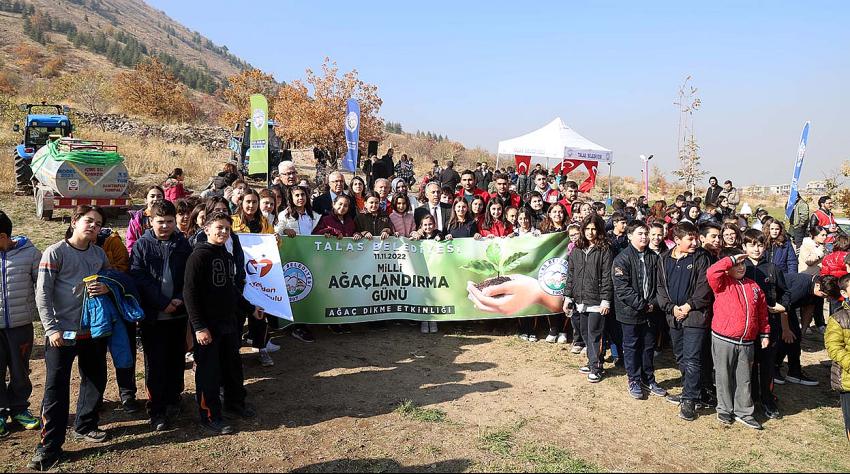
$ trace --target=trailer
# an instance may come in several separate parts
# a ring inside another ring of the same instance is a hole
[[[33,178],[33,191],[37,217],[47,221],[52,218],[54,209],[72,209],[79,205],[96,205],[107,209],[126,210],[132,206],[132,201],[128,193],[129,174],[115,145],[107,145],[101,141],[54,137],[37,152],[32,160]]]

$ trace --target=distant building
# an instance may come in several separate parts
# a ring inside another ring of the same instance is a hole
[[[805,193],[811,196],[820,195],[826,194],[827,190],[827,184],[825,180],[814,180],[807,183],[805,189]]]
[[[768,186],[768,193],[772,195],[789,195],[791,191],[791,184],[784,184],[782,185],[772,185]]]

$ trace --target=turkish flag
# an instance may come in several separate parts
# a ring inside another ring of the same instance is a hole
[[[516,170],[518,174],[527,174],[530,170],[531,156],[519,155],[515,155]]]
[[[584,161],[583,163],[589,174],[588,178],[581,184],[579,188],[579,192],[589,192],[595,185],[597,175],[598,165],[598,161]]]
[[[552,171],[554,175],[567,175],[573,171],[580,166],[584,162],[581,160],[562,160],[562,162],[557,164]]]

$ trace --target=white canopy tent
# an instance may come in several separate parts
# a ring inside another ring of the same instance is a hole
[[[562,119],[558,117],[540,129],[512,139],[500,141],[498,147],[496,168],[499,168],[499,162],[502,155],[523,156],[531,156],[531,166],[539,163],[549,169],[566,160],[575,160],[596,161],[600,163],[612,163],[612,151],[597,144],[582,136],[565,124]]]

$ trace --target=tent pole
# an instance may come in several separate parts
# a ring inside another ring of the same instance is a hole
[[[609,168],[608,193],[608,201],[610,205],[612,202],[612,170],[613,162],[609,160],[608,164]]]

